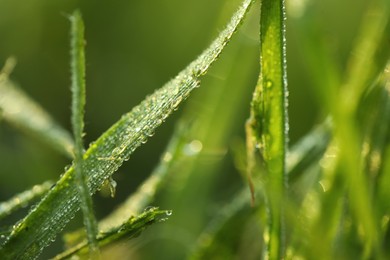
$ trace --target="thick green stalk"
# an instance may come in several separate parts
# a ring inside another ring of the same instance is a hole
[[[283,212],[283,197],[285,192],[286,180],[286,160],[288,127],[287,104],[287,79],[286,72],[285,41],[285,9],[283,0],[264,0],[261,5],[260,26],[260,73],[258,83],[254,93],[251,108],[251,116],[247,123],[248,153],[248,174],[251,175],[253,170],[255,149],[259,149],[261,156],[265,163],[268,183],[267,184],[267,195],[269,206],[269,234],[265,236],[268,244],[268,254],[270,259],[283,259],[284,251]]]
[[[93,211],[92,199],[87,185],[86,174],[84,169],[83,156],[83,140],[82,140],[84,125],[84,112],[86,91],[85,82],[85,55],[84,48],[85,44],[84,37],[84,26],[80,12],[76,10],[70,18],[71,24],[71,51],[72,95],[72,123],[75,142],[75,156],[74,165],[76,185],[78,189],[80,205],[84,218],[84,222],[86,229],[90,248],[91,256],[98,254],[98,246],[96,238],[98,233],[97,223]]]

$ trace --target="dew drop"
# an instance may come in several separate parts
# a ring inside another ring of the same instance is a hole
[[[120,154],[121,149],[118,147],[117,147],[114,149],[113,150],[111,154],[112,156],[116,156],[116,155]]]
[[[172,210],[168,210],[165,212],[167,216],[171,216],[172,214]]]
[[[117,182],[110,176],[108,180],[109,184],[110,192],[111,197],[114,198],[115,196],[117,184]]]
[[[64,167],[64,171],[66,172],[70,169],[72,165],[68,165]]]
[[[265,84],[265,85],[267,88],[271,88],[273,84],[272,81],[268,80],[267,80]]]
[[[177,99],[173,101],[172,105],[171,103],[171,108],[175,110],[176,108],[177,110],[178,105],[181,103],[182,99],[183,98],[179,96],[178,98],[177,96]]]
[[[154,129],[149,129],[146,134],[147,134],[147,136],[151,137],[155,134]]]
[[[156,207],[152,206],[147,206],[143,211],[143,212],[147,212],[152,211],[156,209]]]
[[[140,141],[143,145],[144,144],[147,142],[147,137],[143,135],[142,134]]]

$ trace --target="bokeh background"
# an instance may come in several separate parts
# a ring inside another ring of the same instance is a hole
[[[14,1],[0,0],[0,63],[4,62],[10,55],[16,57],[18,63],[10,78],[46,109],[66,129],[71,130],[70,119],[69,21],[67,15],[77,8],[81,10],[86,25],[87,93],[85,145],[97,138],[125,113],[174,76],[206,48],[222,29],[242,1],[236,0],[192,1],[166,0],[144,1],[59,1],[46,0]],[[232,200],[233,196],[245,183],[234,163],[237,143],[244,142],[244,124],[249,115],[249,104],[258,74],[258,32],[259,2],[252,9],[243,26],[204,79],[200,88],[159,128],[151,139],[134,153],[130,160],[113,175],[118,184],[115,199],[99,192],[94,198],[94,207],[98,219],[105,216],[131,193],[153,171],[173,132],[177,121],[184,116],[195,124],[189,142],[196,140],[202,143],[202,151],[191,165],[185,164],[175,170],[153,204],[163,209],[172,209],[174,214],[167,222],[153,226],[135,240],[123,242],[110,248],[110,254],[121,254],[122,259],[161,259],[181,259],[188,254],[200,233],[215,213],[225,204]],[[360,0],[351,1],[287,0],[287,46],[289,93],[290,144],[293,144],[326,116],[318,89],[318,82],[312,80],[303,38],[313,31],[319,34],[331,57],[342,73],[368,1]],[[70,161],[35,139],[0,121],[0,200],[6,200],[13,195],[48,179],[56,180]],[[43,259],[61,251],[61,238],[54,245],[44,251]],[[12,224],[25,213],[26,209],[6,219],[2,227]],[[311,22],[311,31],[300,25],[303,17]],[[81,221],[79,216],[70,224],[70,228],[80,227]]]

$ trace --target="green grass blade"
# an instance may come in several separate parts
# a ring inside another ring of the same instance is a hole
[[[390,71],[387,69],[390,68],[390,62],[382,75],[374,86],[367,93],[359,106],[359,112],[358,110],[362,132],[364,149],[363,154],[365,158],[364,165],[365,172],[368,174],[370,182],[370,192],[371,194],[375,193],[377,184],[378,184],[380,177],[383,172],[382,168],[384,160],[385,151],[388,144],[388,138],[390,126],[390,91],[389,87],[390,83]]]
[[[293,146],[288,154],[288,180],[290,185],[293,185],[312,165],[317,164],[325,152],[330,140],[329,119],[327,121],[311,131],[295,145]],[[249,207],[249,197],[246,187],[237,195],[236,195],[232,202],[225,206],[209,224],[201,235],[190,256],[190,259],[200,259],[211,258],[217,256],[212,254],[219,251],[211,247],[216,246],[224,246],[222,241],[214,241],[220,238],[222,239],[221,234],[222,230],[232,218],[235,218],[237,214],[241,214],[241,212],[246,211]],[[247,223],[243,219],[241,223]],[[237,229],[243,228],[240,225]],[[250,218],[250,214],[245,216]],[[316,141],[321,140],[321,142]],[[295,176],[291,178],[290,176]]]
[[[291,183],[296,181],[305,173],[305,169],[314,162],[319,161],[325,152],[331,140],[331,121],[332,120],[328,119],[309,134],[303,138],[295,145],[291,148],[291,152],[288,153],[287,167],[289,172],[288,177],[288,182]]]
[[[163,154],[158,165],[151,174],[139,187],[136,192],[129,196],[124,203],[119,206],[108,216],[99,222],[99,229],[104,230],[123,222],[125,217],[138,214],[153,201],[156,194],[162,185],[168,175],[182,160],[184,155],[183,152],[184,146],[187,144],[186,131],[188,131],[188,127],[184,122],[180,122],[164,153]]]
[[[159,191],[170,172],[175,168],[182,164],[184,155],[183,150],[188,141],[186,135],[189,129],[187,124],[183,122],[179,122],[175,132],[167,146],[165,151],[162,156],[158,165],[144,182],[140,184],[138,189],[133,193],[120,205],[111,213],[106,217],[99,221],[99,230],[104,231],[119,225],[127,220],[131,216],[139,214],[153,201],[157,192]],[[67,246],[71,246],[85,238],[85,233],[82,229],[77,231],[66,233],[63,238]]]
[[[245,0],[224,31],[223,30],[211,46],[176,77],[147,98],[130,112],[126,114],[99,138],[96,142],[92,143],[84,155],[84,168],[88,175],[87,183],[91,192],[95,192],[102,184],[106,180],[115,172],[137,147],[146,142],[148,137],[152,135],[157,127],[167,118],[190,93],[194,89],[199,86],[200,77],[205,74],[210,66],[218,57],[244,18],[250,6],[253,1]],[[0,250],[0,255],[6,255],[10,258],[20,257],[29,258],[36,258],[40,253],[56,236],[73,216],[79,208],[76,188],[74,184],[74,170],[72,166],[62,177],[55,186],[47,195],[13,230],[10,236]]]
[[[350,61],[344,85],[338,96],[339,100],[335,102],[335,111],[333,115],[335,130],[335,139],[340,148],[338,156],[338,165],[337,169],[341,171],[344,176],[347,185],[348,195],[350,200],[351,210],[357,221],[363,230],[364,235],[361,239],[365,247],[365,254],[367,257],[377,252],[379,247],[380,241],[378,230],[379,223],[375,223],[374,213],[367,183],[367,177],[364,173],[363,164],[361,160],[361,152],[362,146],[360,133],[357,130],[355,120],[359,103],[365,90],[374,82],[378,75],[384,68],[390,54],[389,48],[382,48],[388,44],[388,36],[390,32],[390,22],[389,17],[390,11],[389,4],[384,2],[373,2],[365,19],[360,37],[358,39],[354,53],[359,53],[359,55],[352,55]]]
[[[58,151],[70,158],[73,158],[73,150],[74,144],[70,133],[56,123],[46,111],[13,83],[13,82],[8,79],[9,69],[5,69],[11,66],[12,60],[11,58],[5,67],[4,71],[0,73],[0,102],[1,118],[5,121],[27,133],[32,135],[43,142],[49,145]]]
[[[26,206],[31,202],[45,194],[52,186],[54,183],[51,181],[47,181],[42,184],[33,186],[32,188],[21,193],[16,195],[7,201],[0,203],[0,219],[4,218],[4,217],[9,215],[15,211],[21,208]]]
[[[107,231],[99,233],[97,240],[101,247],[119,239],[124,237],[127,239],[133,238],[137,236],[150,225],[157,222],[165,221],[172,213],[171,211],[163,210],[158,210],[158,208],[151,208],[136,217],[131,217],[121,224],[121,225],[114,227]],[[79,244],[60,254],[53,258],[57,260],[63,259],[67,259],[72,256],[86,253],[88,249],[88,245],[87,241],[84,241]]]
[[[378,85],[378,87],[373,94],[376,99],[372,100],[373,104],[370,117],[373,121],[368,132],[368,143],[370,144],[366,158],[366,170],[371,178],[372,183],[371,192],[373,195],[373,200],[377,214],[377,223],[381,223],[380,235],[383,240],[381,246],[381,256],[385,255],[387,256],[382,258],[387,258],[390,256],[388,247],[389,243],[389,219],[388,217],[390,210],[388,202],[390,198],[389,193],[389,183],[390,170],[389,166],[390,152],[390,69],[390,64],[389,62],[383,76]]]
[[[259,80],[254,93],[251,108],[251,116],[247,123],[248,153],[249,166],[248,173],[250,176],[254,161],[253,155],[257,146],[260,150],[261,155],[265,161],[268,181],[267,195],[269,202],[270,212],[269,249],[269,259],[278,259],[283,258],[284,244],[284,240],[282,218],[282,203],[286,181],[286,160],[288,127],[287,104],[287,86],[285,42],[285,9],[283,0],[264,0],[261,5],[260,24],[260,73]]]
[[[84,24],[81,15],[79,11],[75,11],[70,17],[71,25],[71,61],[72,83],[71,87],[72,91],[72,120],[73,132],[75,140],[75,155],[74,166],[76,185],[78,189],[80,204],[84,219],[84,224],[86,228],[88,241],[89,241],[91,256],[97,256],[99,251],[96,239],[98,232],[97,223],[93,211],[93,205],[92,200],[86,181],[86,173],[83,166],[83,157],[84,149],[83,145],[84,117],[84,111],[86,99],[85,68],[85,55]]]
[[[322,108],[325,114],[329,114],[329,111],[333,109],[333,102],[337,95],[337,88],[340,84],[340,73],[337,62],[335,60],[330,49],[324,30],[319,22],[320,17],[314,12],[305,11],[299,15],[291,15],[288,20],[290,24],[290,28],[299,40],[299,44],[302,55],[300,58],[303,60],[311,82],[311,87],[316,95],[317,100],[323,104]],[[305,1],[305,3],[299,5],[303,10],[310,6],[310,1]]]
[[[250,208],[250,198],[246,187],[238,193],[230,203],[222,208],[210,222],[199,237],[188,259],[212,259],[218,256],[219,257],[228,259],[236,255],[235,248],[236,239],[240,239],[238,231],[242,228],[242,223],[247,223],[247,218],[253,215],[254,211]],[[233,237],[227,236],[222,232],[227,226],[230,230],[230,232]],[[239,224],[234,225],[231,220],[237,218]]]

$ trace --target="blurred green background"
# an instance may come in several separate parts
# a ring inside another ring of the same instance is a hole
[[[86,124],[86,145],[97,138],[122,115],[170,79],[201,53],[222,29],[241,2],[237,0],[191,1],[166,0],[144,1],[56,1],[47,0],[12,1],[0,0],[0,63],[13,54],[17,59],[18,63],[10,78],[51,113],[58,123],[70,130],[69,23],[66,16],[78,7],[81,11],[86,25],[87,91]],[[132,241],[116,247],[115,251],[125,250],[129,259],[181,259],[186,255],[199,234],[216,211],[231,200],[234,193],[245,184],[233,163],[234,152],[231,147],[235,140],[244,140],[244,124],[249,115],[249,104],[258,74],[258,23],[259,7],[258,2],[252,9],[243,26],[193,95],[156,133],[146,144],[137,150],[131,158],[114,176],[118,184],[116,197],[112,199],[101,194],[94,196],[96,215],[102,218],[129,195],[150,173],[156,165],[173,132],[175,123],[183,114],[195,123],[192,139],[202,141],[203,149],[193,165],[186,165],[175,171],[153,205],[173,210],[174,214],[167,222],[153,226],[134,242]],[[318,89],[318,82],[312,80],[302,37],[312,37],[301,23],[302,15],[311,23],[311,28],[321,39],[329,52],[330,58],[342,74],[368,1],[361,0],[351,1],[287,0],[287,44],[289,96],[290,144],[293,144],[326,116]],[[6,200],[13,195],[48,179],[56,180],[70,162],[47,146],[0,121],[0,200]],[[44,256],[51,256],[62,248],[58,241],[56,246],[46,250]],[[23,212],[7,219],[4,225],[11,224],[23,216]],[[77,217],[72,226],[80,226],[81,220]]]

